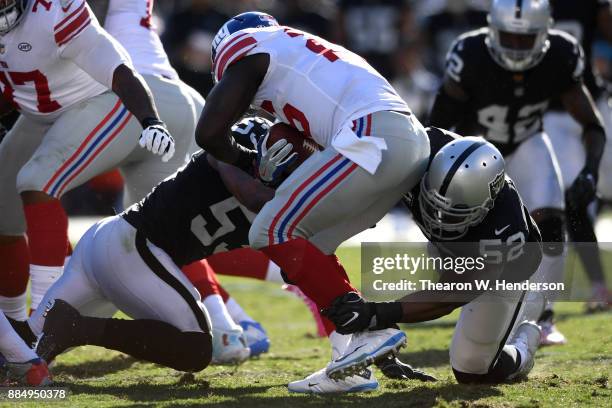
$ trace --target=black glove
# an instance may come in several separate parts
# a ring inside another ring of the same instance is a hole
[[[437,379],[423,371],[415,369],[408,364],[402,362],[396,357],[390,354],[388,357],[375,363],[376,365],[387,378],[401,380],[414,379],[425,382],[432,382],[437,381]]]
[[[401,303],[395,302],[384,303],[366,302],[357,292],[349,292],[336,298],[330,307],[322,310],[320,312],[335,324],[337,332],[341,334],[349,334],[366,330],[378,330],[394,326],[402,318],[402,312]]]
[[[578,209],[585,207],[594,200],[596,194],[597,178],[597,174],[585,166],[581,171],[571,186],[566,192],[566,201],[571,208]]]

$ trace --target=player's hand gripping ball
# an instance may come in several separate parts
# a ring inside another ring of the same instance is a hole
[[[162,156],[162,161],[166,162],[171,159],[175,152],[175,143],[174,139],[170,134],[165,125],[164,122],[157,120],[151,120],[146,123],[140,137],[139,142],[140,146],[150,151],[154,154]]]
[[[257,166],[259,177],[265,184],[273,187],[277,186],[312,154],[316,151],[320,150],[320,146],[296,129],[284,123],[277,123],[271,127],[267,135],[259,140],[258,147]]]

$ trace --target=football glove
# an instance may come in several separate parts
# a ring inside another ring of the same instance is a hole
[[[438,380],[435,377],[421,370],[413,368],[412,366],[403,362],[393,355],[390,355],[382,360],[376,362],[376,365],[387,378],[399,380],[415,379],[424,382],[434,382]]]
[[[140,146],[150,151],[154,154],[162,156],[162,161],[166,162],[172,158],[175,152],[175,143],[174,139],[170,134],[163,121],[150,119],[143,121],[143,129],[139,141]]]
[[[334,323],[339,334],[349,334],[366,330],[379,330],[395,326],[402,316],[402,310],[401,303],[395,302],[366,302],[357,292],[349,292],[335,299],[330,307],[322,310],[320,312]]]
[[[266,145],[269,136],[269,132],[265,137],[261,138],[258,142],[257,155],[256,163],[259,177],[266,185],[273,187],[277,186],[281,181],[286,169],[290,166],[297,157],[297,152],[292,152],[294,146],[285,139],[281,139],[276,142],[268,149]]]
[[[569,204],[567,205],[577,209],[584,208],[593,201],[596,195],[597,179],[597,175],[593,173],[590,169],[584,167],[566,192],[566,202]]]

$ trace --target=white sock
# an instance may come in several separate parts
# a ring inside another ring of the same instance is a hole
[[[30,308],[34,310],[38,307],[48,289],[60,278],[63,272],[63,266],[44,266],[31,264],[30,267],[31,289],[31,304]]]
[[[26,345],[19,335],[15,332],[3,313],[0,313],[0,352],[9,362],[20,363],[26,362],[37,358],[38,357],[34,351]]]
[[[242,321],[257,322],[253,318],[248,315],[245,311],[237,302],[234,298],[230,297],[225,304],[230,315],[234,322],[238,323]]]
[[[529,357],[529,354],[525,348],[524,349],[522,342],[519,346],[519,344],[511,344],[511,346],[515,348],[516,352],[520,355],[521,359],[521,362],[517,371],[518,371],[522,370],[525,365],[528,361]]]
[[[282,283],[285,283],[281,275],[281,270],[279,266],[274,263],[275,262],[270,261],[268,265],[268,267],[266,275],[266,281]]]
[[[344,335],[340,334],[335,331],[329,334],[329,338],[332,348],[332,360],[339,358],[345,351],[351,338],[351,335]]]
[[[203,303],[209,314],[213,328],[219,330],[233,330],[240,329],[240,326],[235,324],[226,307],[221,296],[216,294],[208,296],[204,299]]]
[[[27,293],[25,292],[19,296],[13,297],[8,297],[0,296],[0,310],[4,312],[7,316],[13,319],[22,321],[27,320],[28,317],[26,300],[27,302]]]

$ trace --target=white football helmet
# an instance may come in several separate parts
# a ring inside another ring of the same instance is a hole
[[[460,137],[443,146],[434,157],[426,174],[421,181],[419,203],[422,219],[422,224],[427,234],[433,237],[444,240],[457,239],[466,234],[469,227],[480,224],[494,204],[494,201],[505,182],[505,165],[503,157],[495,146],[479,137]],[[428,131],[441,131],[431,127]]]
[[[548,35],[553,22],[551,15],[551,8],[548,0],[493,0],[488,18],[489,32],[486,41],[487,46],[494,60],[505,69],[512,71],[524,71],[538,64],[547,52],[550,46]]]
[[[7,33],[11,30],[17,25],[24,15],[25,6],[26,6],[28,0],[0,0],[0,35],[3,35]]]

